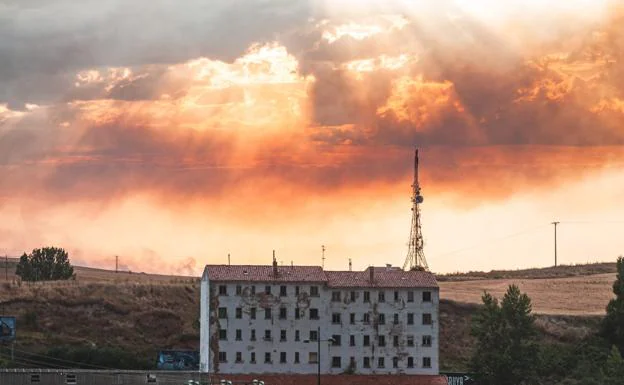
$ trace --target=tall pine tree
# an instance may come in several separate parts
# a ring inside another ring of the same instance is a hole
[[[617,272],[616,279],[613,285],[613,293],[615,294],[615,298],[608,303],[606,311],[606,316],[603,321],[602,326],[602,335],[612,344],[616,345],[619,349],[621,354],[624,354],[624,257],[619,257],[616,264],[617,268]]]

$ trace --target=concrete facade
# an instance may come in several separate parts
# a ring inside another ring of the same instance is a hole
[[[204,271],[201,287],[200,371],[218,374],[240,374],[263,373],[288,374],[316,374],[317,368],[318,340],[320,336],[321,373],[326,374],[419,374],[438,375],[439,327],[438,316],[439,290],[432,273],[416,271],[405,272],[395,267],[370,268],[363,272],[338,272],[324,271],[319,267],[236,266],[208,265]]]

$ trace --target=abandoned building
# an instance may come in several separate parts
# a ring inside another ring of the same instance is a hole
[[[438,375],[439,332],[438,312],[439,304],[439,288],[433,274],[426,271],[405,271],[397,267],[370,267],[363,271],[326,271],[317,266],[279,266],[274,260],[273,265],[207,265],[202,276],[201,295],[200,371],[218,374],[316,374],[318,369],[323,374],[341,374],[348,373],[368,375],[391,374]]]

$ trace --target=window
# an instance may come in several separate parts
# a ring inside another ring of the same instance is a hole
[[[318,337],[318,332],[315,330],[311,330],[309,334],[309,340],[312,341],[317,341]]]
[[[431,292],[429,291],[424,291],[422,294],[422,301],[425,302],[431,302]]]
[[[240,285],[236,285],[236,295],[241,295],[242,293],[242,286]]]
[[[341,335],[332,335],[333,343],[332,341],[332,346],[341,346]]]
[[[385,293],[384,291],[380,291],[378,294],[378,302],[385,302]]]
[[[355,324],[355,313],[350,313],[350,324]]]
[[[424,313],[422,319],[423,326],[424,325],[431,325],[432,323],[432,317],[430,313]]]
[[[271,308],[265,308],[265,317],[263,318],[267,319],[271,319],[272,317],[272,313]]]
[[[300,341],[300,332],[299,330],[295,330],[295,341]]]
[[[256,319],[256,309],[257,308],[253,307],[251,308],[250,309],[250,318],[252,319]]]
[[[280,363],[286,363],[287,361],[287,357],[286,352],[280,352]]]
[[[364,291],[363,294],[363,302],[367,303],[370,302],[370,292],[368,291]]]
[[[220,351],[218,356],[219,360],[219,362],[223,363],[227,362],[227,356],[226,352]]]
[[[300,319],[300,317],[301,313],[299,308],[295,308],[295,319]]]
[[[240,329],[236,329],[236,339],[237,341],[241,341],[242,339],[242,330]]]
[[[363,367],[366,368],[370,368],[370,357],[364,357],[363,360]]]
[[[364,335],[363,338],[363,346],[370,346],[370,336],[366,335]]]
[[[265,357],[264,361],[265,363],[269,363],[273,362],[271,360],[271,353],[269,352],[265,352]]]
[[[40,375],[38,374],[31,374],[31,382],[35,383],[36,381],[36,383],[40,382]]]
[[[414,302],[414,292],[412,291],[408,291],[407,296],[407,302]]]
[[[319,319],[319,314],[318,309],[314,308],[310,308],[309,312],[310,318],[311,319],[315,320]]]
[[[254,295],[256,294],[256,287],[252,285],[250,288],[251,288],[251,294]]]
[[[413,347],[414,345],[414,336],[412,335],[408,335],[407,338],[407,346],[409,347]]]
[[[384,313],[380,313],[378,318],[378,322],[380,325],[384,325],[385,323],[385,315]]]
[[[414,323],[414,314],[412,313],[408,313],[407,316],[407,324],[409,325],[413,325]]]
[[[393,318],[393,322],[394,324],[398,324],[399,322],[399,314],[397,313],[395,313]]]
[[[227,295],[227,286],[225,285],[220,285],[219,288],[219,295]]]
[[[310,296],[313,297],[318,297],[319,295],[319,290],[318,286],[311,286],[310,289]]]
[[[257,362],[256,361],[256,356],[255,352],[251,352],[250,358],[250,362],[253,363]]]
[[[295,288],[295,295],[298,296],[300,295],[300,288],[301,287],[297,286]]]
[[[220,319],[227,319],[227,308],[224,307],[220,307],[218,310],[218,315]]]
[[[333,291],[332,294],[332,302],[340,302],[341,300],[341,292],[339,291]]]
[[[317,364],[318,362],[318,353],[316,352],[309,352],[309,360],[308,360],[310,364]]]
[[[242,361],[242,352],[236,352],[236,361],[237,363],[241,363]]]
[[[399,293],[398,291],[394,291],[394,300],[395,302],[399,302],[400,298],[399,297]]]
[[[397,336],[393,336],[393,345],[394,347],[398,347],[399,345],[399,337]]]
[[[393,368],[398,368],[398,361],[399,363],[398,357],[393,357]]]
[[[413,368],[414,366],[414,358],[412,357],[408,357],[407,360],[407,367],[409,368]]]
[[[225,329],[220,329],[219,332],[219,340],[227,340],[227,330]]]
[[[363,323],[365,324],[369,324],[370,322],[370,314],[368,313],[364,313],[363,316]]]
[[[378,346],[383,347],[385,346],[385,336],[381,335],[379,336],[378,337]]]
[[[265,285],[265,294],[271,294],[271,286],[267,285],[266,287]]]
[[[332,357],[332,368],[341,368],[341,357],[337,356],[333,356],[335,357]]]
[[[429,357],[423,357],[423,367],[426,368],[430,368],[431,366],[431,358]]]
[[[350,294],[350,300],[351,302],[355,302],[356,300],[356,293],[355,291],[351,291]]]
[[[339,313],[332,313],[332,323],[335,324],[340,324],[341,322],[341,314]]]
[[[385,366],[385,361],[384,357],[379,357],[378,360],[378,368],[384,368]]]
[[[294,361],[294,363],[300,363],[300,357],[299,352],[295,352]]]
[[[281,309],[280,307],[279,319],[286,319],[287,317],[287,309],[283,307]]]
[[[287,296],[287,287],[285,285],[281,285],[283,286],[280,286],[280,296],[285,297],[283,296]]]
[[[424,335],[422,338],[422,346],[426,347],[430,347],[432,343],[432,340],[430,335]]]
[[[281,330],[280,333],[280,341],[282,341],[282,342],[287,340],[287,331],[285,330]]]
[[[256,339],[256,330],[254,329],[252,329],[251,332],[250,340],[253,341],[257,340]]]
[[[236,308],[236,319],[241,319],[242,317],[242,308]]]
[[[350,346],[355,346],[355,337],[354,335],[350,335]]]
[[[264,340],[266,341],[270,341],[272,340],[271,335],[271,330],[267,329],[266,331],[265,329]]]
[[[76,374],[67,374],[66,377],[66,384],[77,384]]]

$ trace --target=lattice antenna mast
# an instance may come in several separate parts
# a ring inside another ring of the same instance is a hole
[[[403,268],[405,270],[428,270],[428,266],[424,254],[424,243],[421,226],[420,217],[420,204],[422,204],[423,200],[419,183],[418,172],[419,163],[418,154],[418,149],[415,150],[414,171],[414,180],[412,186],[412,217],[408,250],[407,256]]]

